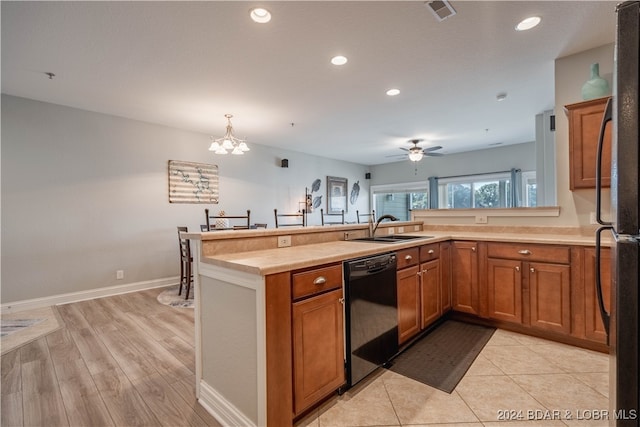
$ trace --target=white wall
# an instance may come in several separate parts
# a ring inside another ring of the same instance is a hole
[[[356,205],[350,205],[346,220],[355,221],[355,209],[369,210],[369,181],[364,179],[365,166],[251,144],[251,151],[245,156],[214,156],[208,149],[210,136],[137,121],[9,96],[2,94],[2,207],[2,251],[1,290],[2,304],[6,303],[175,276],[179,274],[176,226],[185,225],[196,231],[204,222],[204,207],[216,212],[223,209],[230,215],[251,209],[253,222],[267,222],[272,229],[274,223],[273,208],[289,212],[298,210],[298,201],[303,201],[305,189],[317,178],[322,179],[323,206],[326,210],[326,175],[348,178],[349,192],[354,182],[358,181],[362,191]],[[172,204],[168,202],[168,159],[219,164],[220,203],[216,205]],[[310,224],[320,224],[319,210],[310,215]],[[115,270],[124,270],[125,280],[115,280]],[[289,158],[289,168],[280,168],[280,158]],[[250,139],[260,141],[258,134]]]
[[[519,168],[524,171],[536,170],[535,155],[535,142],[526,143],[469,152],[453,154],[440,157],[426,157],[417,164],[417,174],[413,163],[408,160],[371,167],[372,178],[371,185],[387,184],[425,181],[431,176],[452,176],[509,170],[513,168]],[[536,118],[532,117],[532,129]]]
[[[569,188],[569,155],[568,118],[562,108],[566,105],[582,101],[581,92],[582,85],[590,78],[590,64],[599,62],[600,76],[608,80],[611,88],[612,84],[614,49],[614,44],[609,44],[603,46],[558,59],[555,63],[556,140],[557,182],[557,198],[561,211],[558,225],[567,226],[589,226],[590,212],[595,212],[595,191],[591,189],[584,189],[571,192]],[[608,212],[610,192],[606,190],[602,194],[603,206],[603,212]]]

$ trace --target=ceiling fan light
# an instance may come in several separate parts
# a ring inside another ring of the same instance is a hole
[[[228,150],[234,148],[234,146],[232,142],[229,138],[225,138],[222,144],[222,147]]]
[[[423,154],[422,151],[418,151],[414,150],[409,153],[409,158],[410,160],[415,162],[419,161],[423,158]]]
[[[243,141],[239,144],[238,148],[243,152],[250,151],[250,149],[247,145],[245,141]]]
[[[236,155],[243,155],[244,153],[244,151],[240,149],[241,148],[237,146],[235,147],[234,147],[232,152],[231,153],[231,154]]]
[[[222,155],[227,154],[227,150],[224,147],[220,146],[215,152],[215,154],[220,154]]]
[[[216,141],[212,141],[212,142],[209,148],[209,151],[214,151],[214,152],[220,149],[220,145]]]

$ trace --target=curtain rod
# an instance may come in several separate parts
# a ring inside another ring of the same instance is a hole
[[[501,173],[511,173],[513,169],[509,169],[511,170],[498,171],[481,173],[471,174],[462,175],[448,176],[442,176],[430,177],[433,178],[441,179],[458,178],[473,176],[490,175]],[[520,169],[515,169],[516,172],[520,172],[522,170]]]

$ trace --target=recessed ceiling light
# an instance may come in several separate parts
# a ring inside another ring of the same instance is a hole
[[[523,20],[516,25],[515,29],[518,31],[523,31],[531,29],[538,25],[541,22],[541,18],[537,16],[532,16],[534,17],[529,17]]]
[[[386,94],[389,96],[395,96],[399,94],[401,90],[393,88],[386,91]]]
[[[257,23],[266,23],[270,21],[271,20],[271,16],[270,12],[266,9],[262,8],[255,8],[250,10],[250,16],[253,21]]]
[[[339,55],[337,56],[336,56],[331,59],[331,63],[335,65],[342,65],[346,64],[348,60],[345,56]]]

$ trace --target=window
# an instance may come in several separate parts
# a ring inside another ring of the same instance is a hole
[[[522,184],[523,206],[530,207],[537,207],[537,196],[536,171],[528,171],[522,173]]]
[[[506,208],[514,206],[513,199],[511,192],[511,174],[507,173],[502,174],[470,176],[446,179],[442,179],[438,181],[439,199],[439,208],[443,209],[462,208]]]
[[[429,193],[429,182],[381,185],[371,186],[372,205],[377,217],[386,214],[391,214],[402,220],[410,220],[410,210],[431,208],[430,197],[434,197],[438,209],[454,209],[532,207],[536,207],[536,171],[521,172],[515,169],[510,172],[506,172],[470,175],[447,178],[431,178],[433,195]]]
[[[401,220],[410,220],[410,210],[417,209],[429,209],[428,183],[410,183],[372,186],[371,190],[372,194],[372,204],[376,212],[377,217],[386,214],[390,214],[395,216]]]
[[[536,171],[519,172],[515,170],[513,174],[508,172],[503,173],[471,175],[452,178],[443,178],[438,180],[438,208],[443,209],[496,208],[529,207],[536,207]],[[515,179],[516,183],[511,182]]]

